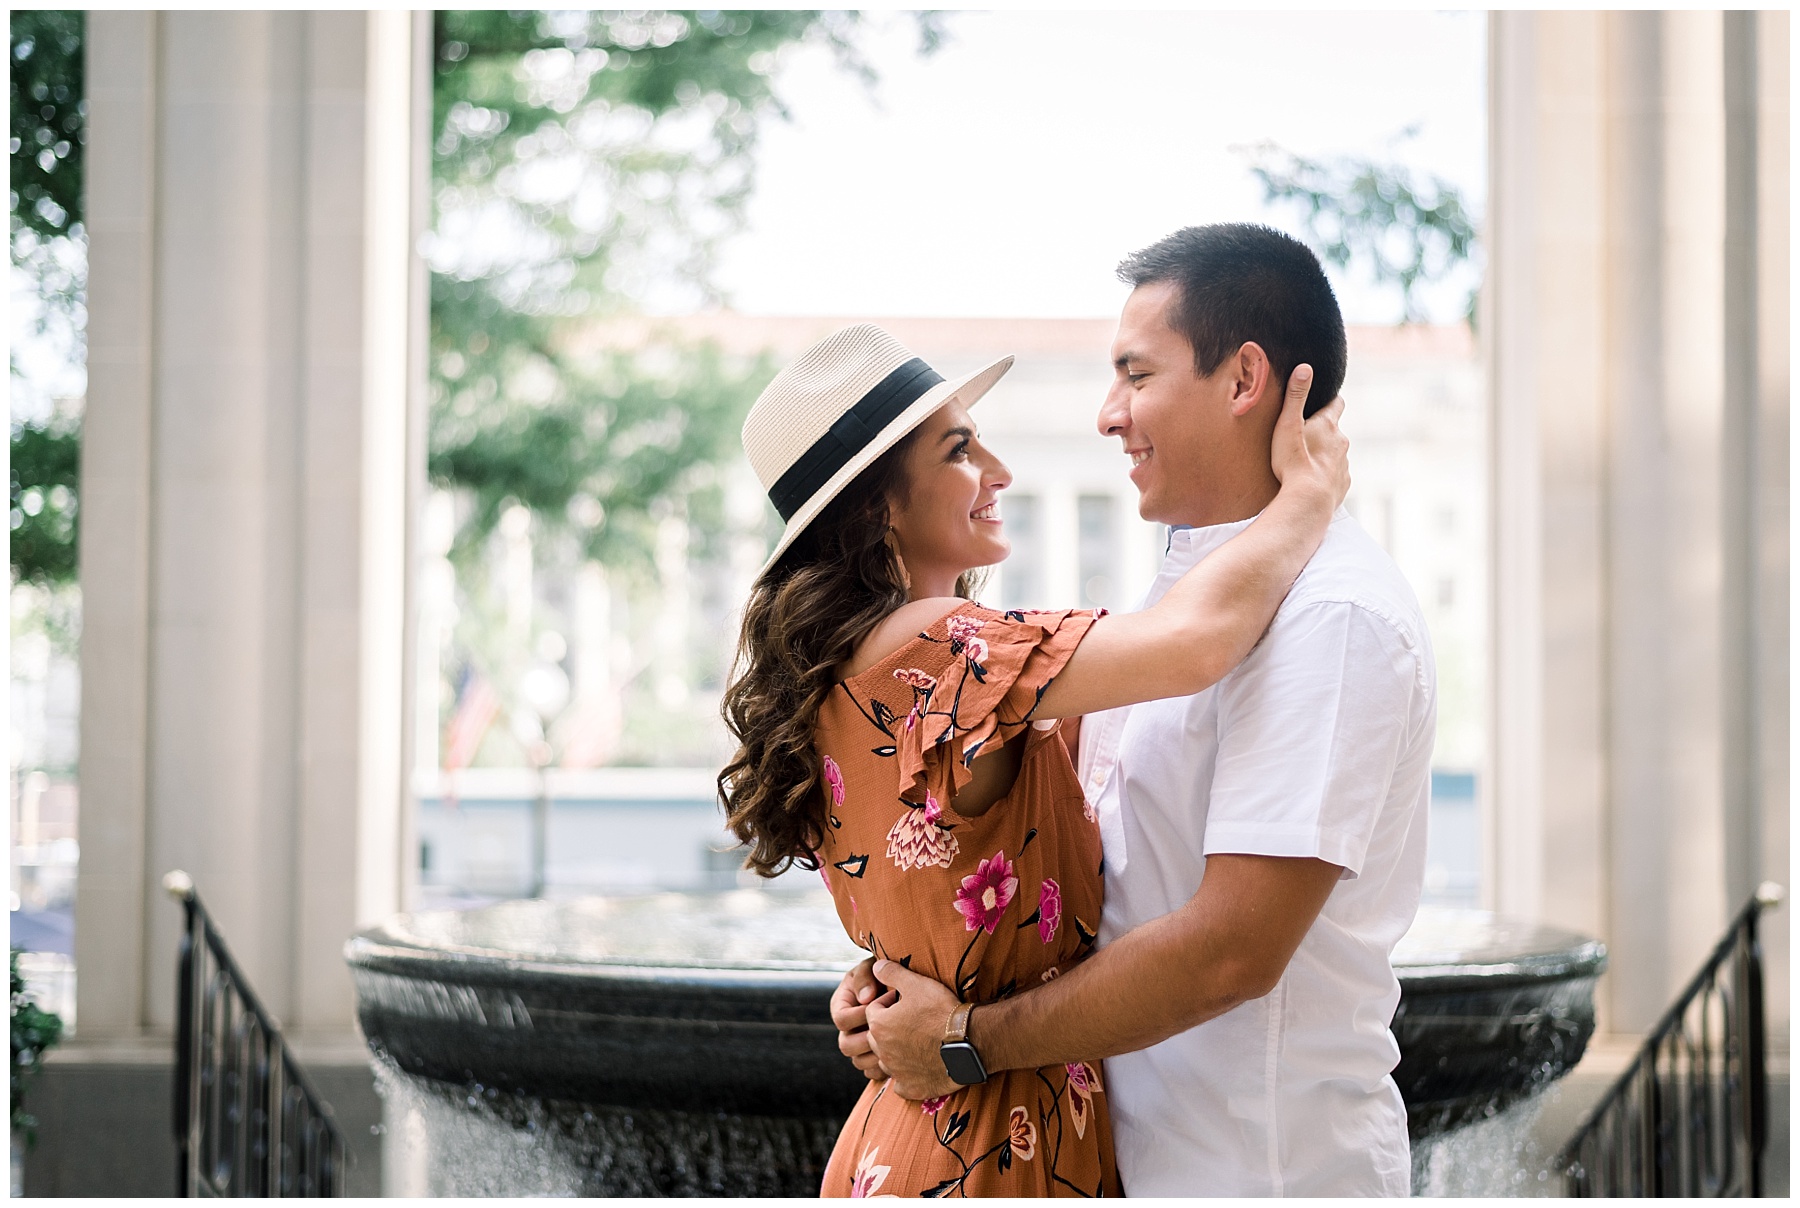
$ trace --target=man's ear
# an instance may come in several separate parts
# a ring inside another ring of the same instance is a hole
[[[1229,399],[1231,415],[1235,418],[1242,418],[1249,414],[1263,398],[1274,376],[1272,366],[1265,351],[1254,340],[1243,343],[1226,365],[1231,374]]]

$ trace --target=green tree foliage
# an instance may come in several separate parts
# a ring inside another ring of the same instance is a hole
[[[442,443],[432,462],[434,474],[471,492],[476,503],[464,531],[465,540],[491,531],[509,501],[520,503],[553,524],[573,527],[585,558],[629,563],[649,547],[647,521],[654,503],[702,485],[695,468],[717,464],[732,455],[745,404],[773,374],[772,366],[760,360],[747,366],[731,364],[712,346],[699,346],[657,365],[623,354],[608,354],[598,368],[581,366],[577,388],[561,391],[541,405],[508,408],[505,422],[489,422],[485,416],[451,414],[441,417],[436,434]]]
[[[28,1138],[34,1141],[36,1120],[24,1109],[24,1096],[28,1083],[41,1072],[43,1054],[61,1041],[63,1022],[57,1015],[42,1010],[30,996],[19,968],[20,949],[12,947],[10,958],[11,995],[11,1043],[12,1065],[11,1092],[11,1127],[16,1130],[24,1130]]]
[[[86,241],[83,226],[83,150],[87,136],[83,41],[86,14],[74,11],[22,10],[11,14],[10,230],[13,260],[34,293],[36,327],[76,362],[84,358]],[[11,427],[11,561],[14,579],[54,587],[75,581],[80,423],[69,415],[16,419]],[[10,360],[16,389],[20,374],[16,346]]]
[[[855,52],[856,13],[786,11],[438,12],[435,17],[434,164],[430,473],[437,483],[471,492],[476,502],[457,537],[459,555],[478,549],[511,498],[553,527],[573,526],[588,557],[641,562],[649,512],[683,489],[689,471],[729,456],[742,415],[770,374],[769,365],[736,363],[711,350],[668,347],[582,355],[570,350],[573,320],[612,315],[648,302],[714,301],[710,278],[717,243],[737,229],[752,183],[758,123],[782,110],[770,80],[782,49],[807,41],[827,44],[852,71],[872,76]],[[921,20],[921,49],[936,46],[938,27]]]
[[[730,230],[749,189],[758,119],[776,105],[769,78],[783,46],[810,39],[826,41],[847,58],[855,15],[789,11],[735,13],[658,11],[557,13],[480,11],[437,13],[434,112],[437,244],[433,261],[455,280],[484,286],[496,301],[529,314],[580,314],[617,305],[647,273],[704,289],[713,247]],[[473,293],[455,290],[448,302]]]
[[[1312,160],[1270,144],[1263,144],[1250,150],[1251,172],[1264,187],[1266,201],[1294,204],[1300,210],[1306,240],[1325,261],[1345,269],[1356,263],[1367,267],[1377,282],[1398,286],[1405,323],[1423,320],[1420,286],[1444,280],[1473,259],[1478,250],[1478,227],[1457,188],[1437,177],[1422,181],[1404,166],[1353,156]],[[1476,293],[1472,289],[1466,307],[1467,321],[1474,321]]]
[[[26,227],[45,240],[64,234],[81,221],[86,105],[82,54],[85,14],[79,11],[15,10],[11,15],[11,210],[13,230]]]
[[[11,444],[11,563],[15,580],[51,587],[75,582],[77,575],[77,497],[80,430],[66,417],[56,416],[42,423],[20,423],[13,426]]]

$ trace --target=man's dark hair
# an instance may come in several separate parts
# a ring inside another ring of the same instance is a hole
[[[1132,286],[1172,281],[1179,291],[1166,316],[1172,327],[1186,337],[1194,350],[1196,369],[1203,376],[1211,374],[1246,341],[1256,341],[1270,358],[1277,386],[1283,390],[1295,365],[1310,364],[1315,374],[1304,411],[1308,417],[1335,397],[1342,386],[1347,364],[1346,334],[1338,303],[1317,258],[1304,244],[1281,232],[1258,224],[1228,223],[1184,228],[1127,257],[1118,267],[1118,276]]]

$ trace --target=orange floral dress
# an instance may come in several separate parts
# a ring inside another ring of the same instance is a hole
[[[1054,723],[1031,720],[1040,697],[1083,639],[1096,614],[1089,612],[996,612],[971,602],[959,607],[880,663],[837,686],[822,709],[815,734],[831,803],[820,868],[848,934],[859,946],[952,987],[961,1001],[987,1003],[1051,979],[1092,951],[1102,898],[1101,836]],[[994,1073],[987,1082],[921,1103],[904,1100],[886,1082],[869,1084],[843,1129],[822,1183],[824,1196],[1093,1196],[1119,1193],[1098,1061]],[[1026,745],[1013,789],[979,818],[962,818],[952,805],[975,757],[1024,733]]]

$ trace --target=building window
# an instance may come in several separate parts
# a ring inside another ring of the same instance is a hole
[[[1078,566],[1084,607],[1115,607],[1116,585],[1118,581],[1117,553],[1119,548],[1116,499],[1110,495],[1081,495],[1078,500]]]
[[[1042,529],[1040,499],[1032,494],[1009,494],[1002,499],[1001,508],[1005,532],[1011,544],[1011,553],[1003,565],[1000,586],[1003,609],[1044,607],[1042,575]]]

